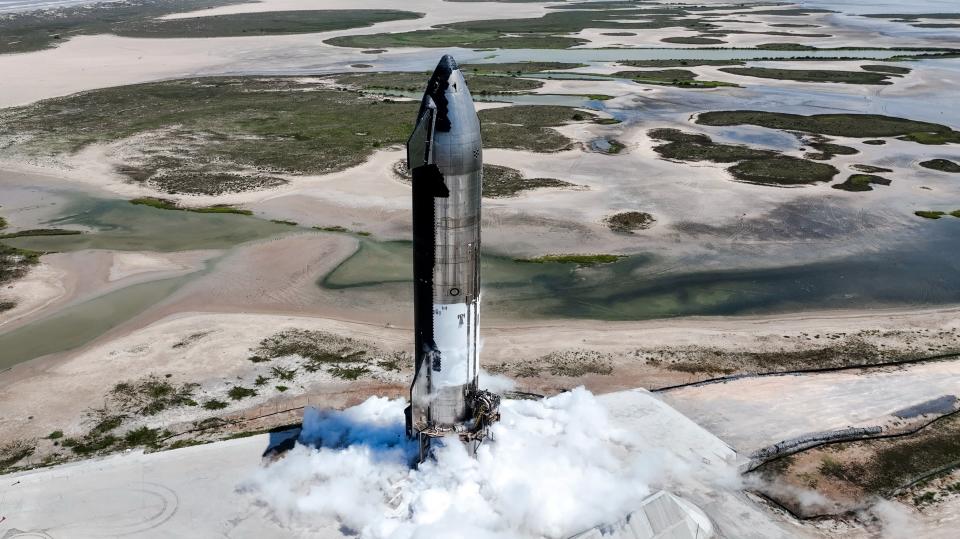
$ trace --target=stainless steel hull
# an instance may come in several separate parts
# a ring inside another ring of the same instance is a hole
[[[480,126],[473,102],[462,74],[452,57],[444,56],[430,80],[422,102],[415,129],[408,142],[408,164],[413,176],[413,226],[415,337],[415,375],[411,390],[411,404],[408,410],[407,429],[411,437],[437,436],[471,429],[476,410],[471,401],[476,392],[479,368],[480,238],[482,171],[482,150]]]

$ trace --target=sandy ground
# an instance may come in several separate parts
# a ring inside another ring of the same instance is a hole
[[[165,537],[191,535],[243,537],[300,536],[286,528],[240,486],[262,465],[261,456],[271,440],[265,435],[202,446],[150,454],[133,453],[7,476],[0,490],[3,515],[8,518],[0,524],[0,530],[28,533],[41,530],[49,538],[135,534],[139,537]],[[659,487],[669,489],[701,507],[727,535],[745,538],[814,537],[819,533],[780,522],[739,493],[736,481],[725,473],[733,453],[720,441],[648,393],[638,390],[602,396],[601,403],[609,410],[611,427],[650,433],[649,445],[662,447],[662,458],[687,464],[687,474],[671,476]],[[311,537],[341,537],[336,524],[320,518]],[[191,509],[203,506],[202,513]]]
[[[337,295],[304,297],[305,286],[294,281],[287,287],[244,279],[242,267],[232,273],[212,272],[178,292],[175,296],[80,349],[15,366],[0,377],[0,407],[6,411],[0,423],[0,434],[12,438],[41,437],[58,428],[70,434],[83,432],[83,411],[99,404],[114,383],[151,374],[173,374],[173,381],[200,383],[205,394],[220,394],[231,384],[249,384],[268,367],[246,361],[261,339],[287,328],[321,330],[372,342],[385,351],[408,351],[412,345],[408,313],[374,303],[363,317],[337,303]],[[816,346],[800,338],[818,333],[896,330],[917,332],[916,341],[906,345],[923,350],[929,343],[922,333],[957,326],[957,309],[918,312],[822,313],[782,317],[742,318],[699,318],[621,323],[585,321],[546,321],[525,323],[488,321],[483,330],[483,365],[490,368],[520,366],[552,353],[566,354],[587,351],[603,354],[613,367],[613,375],[590,374],[577,377],[549,376],[516,379],[518,389],[550,394],[582,384],[601,393],[641,386],[658,387],[703,379],[705,374],[674,371],[643,359],[660,351],[705,348],[733,351],[777,351]],[[918,402],[919,385],[928,378],[898,378],[895,374],[865,378],[865,388],[888,388],[914,380],[909,392],[894,391],[875,404],[869,392],[835,404],[831,420],[813,414],[797,433],[840,426]],[[725,437],[725,422],[710,417],[710,402],[720,399],[727,384],[669,393],[668,399]],[[320,391],[348,391],[349,385],[323,376],[303,378],[284,398]],[[761,407],[782,397],[774,389],[740,405],[735,399],[728,406]],[[236,406],[252,407],[280,395],[267,391]],[[757,426],[758,440],[791,433],[770,425],[766,431]],[[809,393],[798,390],[795,403],[830,388],[811,382]],[[951,379],[943,375],[928,399],[946,393]],[[190,420],[189,416],[155,417],[153,425]],[[774,378],[740,383],[775,384],[781,380],[794,385],[793,378]],[[394,376],[378,376],[384,388],[395,382]],[[175,346],[201,332],[196,344]],[[308,237],[293,237],[302,246],[311,245]],[[312,272],[302,274],[301,283],[313,282]],[[891,348],[897,350],[897,338],[889,338]],[[205,411],[191,410],[194,420]],[[281,247],[294,252],[289,242]]]

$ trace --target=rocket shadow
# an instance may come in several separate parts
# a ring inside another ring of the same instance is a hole
[[[412,457],[418,453],[418,446],[407,437],[403,417],[364,417],[350,413],[351,409],[345,410],[306,408],[303,423],[297,435],[281,442],[291,450],[296,443],[315,449],[342,450],[361,448],[369,451],[373,460],[395,462],[400,457],[409,462]]]

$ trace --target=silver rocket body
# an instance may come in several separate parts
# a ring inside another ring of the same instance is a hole
[[[407,435],[420,440],[422,461],[432,439],[456,433],[474,448],[485,433],[477,434],[479,409],[484,403],[478,403],[479,342],[482,155],[480,123],[463,75],[453,58],[448,55],[442,58],[429,82],[421,103],[415,128],[407,143],[408,166],[412,174],[415,336],[415,371],[407,417]]]

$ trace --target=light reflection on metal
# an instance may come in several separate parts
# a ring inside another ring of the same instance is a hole
[[[407,162],[412,174],[415,336],[415,372],[407,415],[407,434],[420,442],[420,461],[427,457],[432,439],[456,433],[472,453],[486,435],[489,424],[499,418],[499,397],[478,389],[479,358],[480,252],[480,225],[482,170],[482,148],[479,119],[462,73],[452,56],[444,55],[428,83],[417,118],[416,126],[407,143]]]

